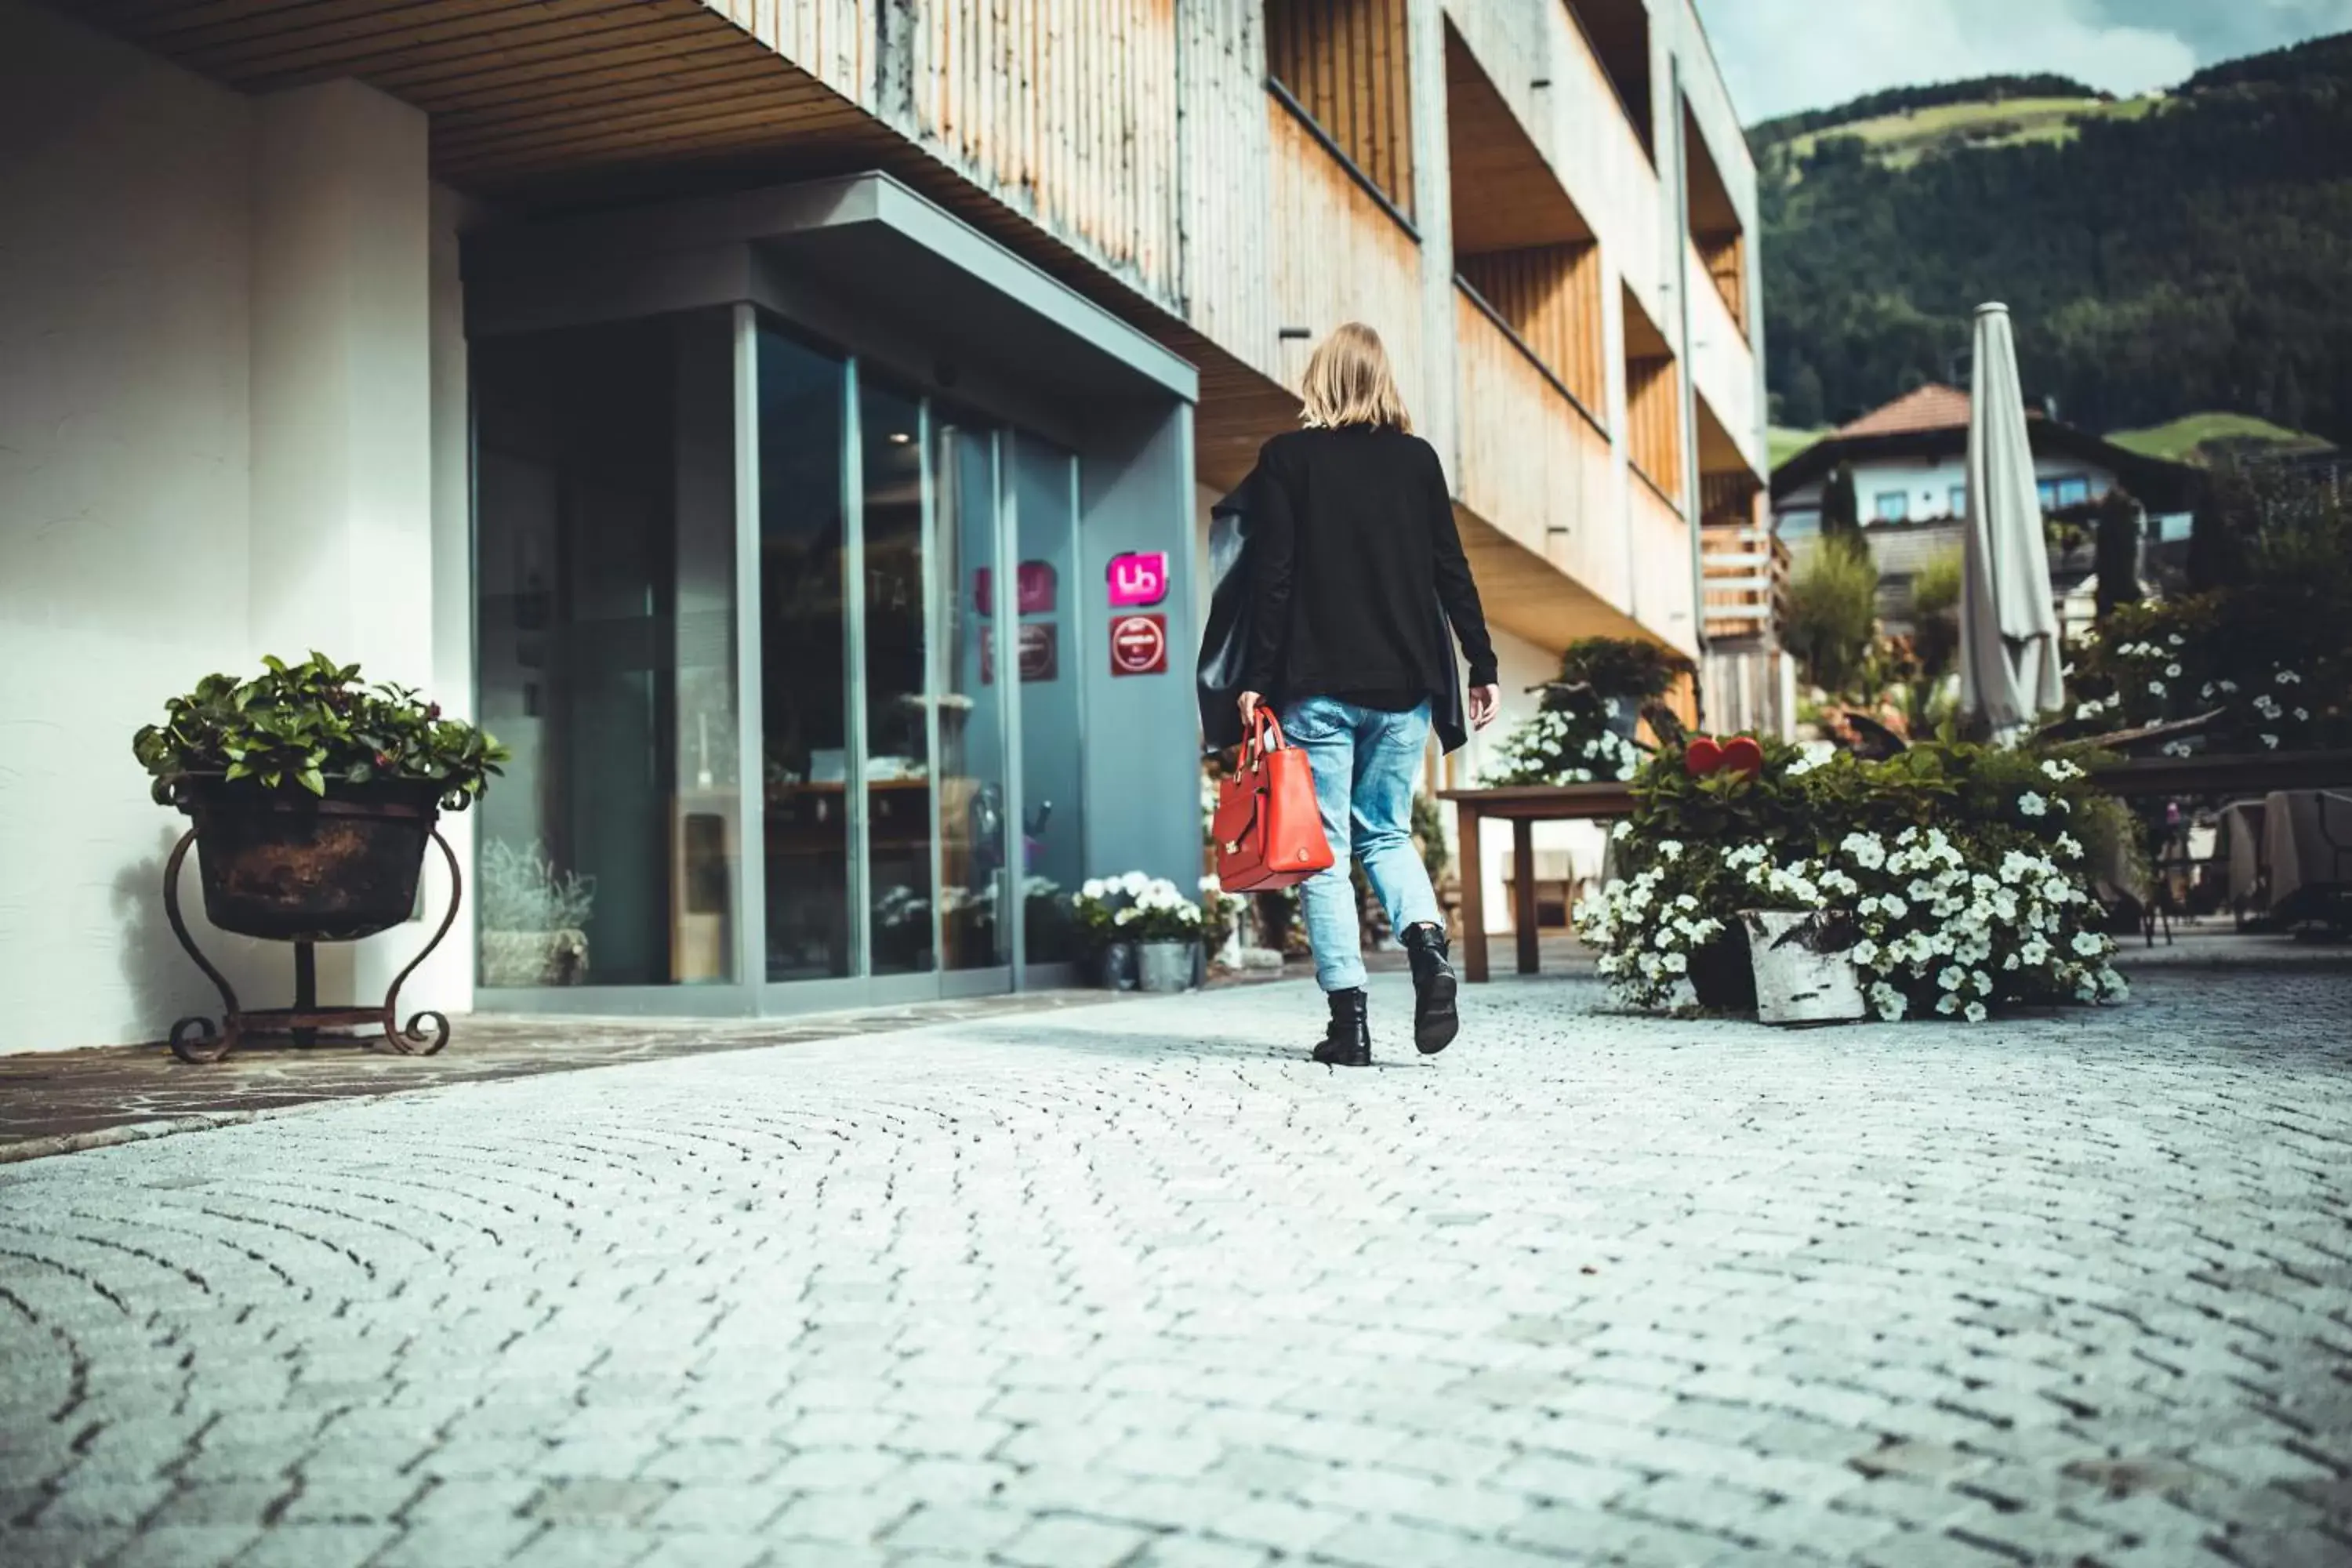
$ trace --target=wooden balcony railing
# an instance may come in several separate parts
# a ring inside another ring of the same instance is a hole
[[[1769,527],[1736,523],[1706,526],[1702,531],[1702,556],[1706,635],[1710,641],[1756,638],[1774,642],[1788,607],[1790,568],[1789,549]]]

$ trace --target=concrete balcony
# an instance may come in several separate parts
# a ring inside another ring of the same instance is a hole
[[[1272,208],[1267,241],[1268,282],[1282,338],[1277,371],[1283,385],[1297,388],[1313,345],[1334,328],[1351,320],[1374,324],[1386,343],[1409,407],[1421,412],[1433,406],[1422,338],[1421,249],[1417,237],[1386,202],[1367,188],[1354,170],[1281,97],[1269,93],[1265,98]]]
[[[1462,436],[1457,489],[1464,535],[1493,622],[1548,648],[1584,636],[1650,637],[1693,651],[1688,532],[1678,511],[1618,461],[1607,435],[1525,346],[1466,290],[1456,290],[1456,328]]]
[[[1696,246],[1686,246],[1689,277],[1691,343],[1686,360],[1697,395],[1749,471],[1760,475],[1768,470],[1767,454],[1760,448],[1762,421],[1758,401],[1759,390],[1755,351],[1706,267]]]

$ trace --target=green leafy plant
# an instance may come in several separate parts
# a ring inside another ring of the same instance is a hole
[[[1636,703],[1665,695],[1679,680],[1690,675],[1694,668],[1689,658],[1665,645],[1643,639],[1595,637],[1573,640],[1563,651],[1558,679],[1547,686],[1545,706],[1567,701],[1572,689],[1581,685],[1601,699],[1624,699]]]
[[[1809,684],[1835,695],[1846,694],[1855,682],[1871,643],[1875,623],[1876,571],[1866,552],[1826,543],[1817,551],[1791,585],[1790,609],[1784,630],[1784,644],[1802,665]]]
[[[323,796],[334,787],[403,781],[435,785],[444,808],[460,810],[480,796],[509,754],[490,735],[471,724],[442,718],[440,708],[410,689],[389,684],[361,687],[359,665],[341,665],[316,652],[299,665],[267,657],[264,674],[242,681],[225,674],[208,675],[192,692],[169,700],[163,722],[142,727],[133,737],[134,754],[153,778],[153,797],[169,805],[182,782],[213,777],[269,790],[299,790]]]

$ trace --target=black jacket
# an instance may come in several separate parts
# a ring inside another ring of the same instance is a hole
[[[1214,584],[1198,671],[1203,739],[1213,749],[1239,743],[1235,697],[1254,689],[1278,704],[1310,696],[1371,690],[1425,691],[1445,751],[1457,750],[1467,739],[1463,689],[1452,647],[1459,637],[1473,687],[1496,683],[1496,659],[1437,454],[1424,441],[1392,430],[1360,428],[1288,432],[1267,442],[1251,476],[1212,510],[1211,570]]]

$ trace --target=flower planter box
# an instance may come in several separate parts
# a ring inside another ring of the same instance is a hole
[[[1850,955],[1852,932],[1818,911],[1748,910],[1741,913],[1751,964],[1757,1014],[1762,1023],[1777,1025],[1799,1025],[1856,1021],[1867,1015],[1860,972]]]

